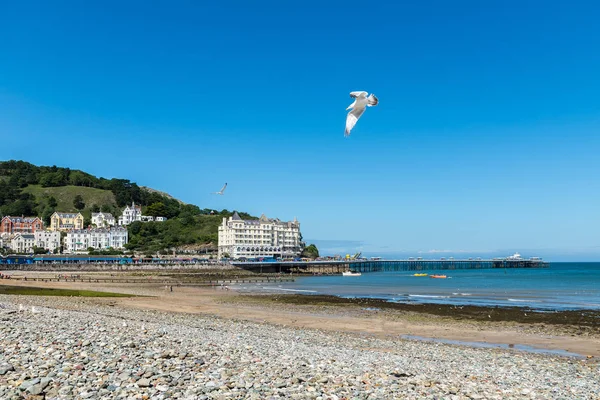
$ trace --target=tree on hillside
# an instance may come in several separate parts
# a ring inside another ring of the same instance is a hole
[[[79,211],[85,208],[85,204],[81,195],[76,195],[73,201],[73,206]]]
[[[315,244],[311,244],[305,248],[302,252],[301,257],[311,258],[313,259],[319,257],[319,253],[318,249]]]
[[[195,205],[190,204],[186,204],[181,207],[181,213],[186,212],[190,213],[192,215],[198,215],[202,214],[202,213],[199,207]]]
[[[96,213],[100,212],[100,208],[97,204],[93,204],[90,208],[90,211],[94,213]]]
[[[45,226],[49,226],[51,221],[50,220],[52,215],[55,211],[55,208],[48,206],[44,208],[44,209],[42,212],[42,220]]]
[[[180,221],[183,226],[190,226],[194,224],[195,222],[194,216],[189,212],[185,211],[185,212],[180,213],[179,218]]]
[[[167,214],[167,210],[165,206],[162,202],[157,202],[150,205],[146,208],[146,215],[155,216],[153,217],[160,216],[164,216]]]
[[[22,215],[29,216],[36,215],[35,210],[37,205],[35,201],[35,196],[27,193],[21,193],[15,201],[10,202],[6,202],[7,204],[2,207],[2,213],[5,215]]]
[[[70,172],[69,177],[69,185],[92,187],[96,182],[96,178],[88,174],[81,171],[76,170]]]
[[[112,207],[109,205],[105,204],[101,206],[101,211],[107,213],[111,213],[112,211]]]
[[[56,198],[52,196],[51,195],[48,199],[48,206],[52,208],[56,208],[58,204]]]
[[[43,187],[54,187],[63,186],[67,184],[66,172],[56,171],[58,172],[49,172],[41,175],[39,181],[40,185]]]
[[[129,234],[132,235],[136,235],[140,233],[142,227],[142,223],[139,221],[134,221],[128,226]]]

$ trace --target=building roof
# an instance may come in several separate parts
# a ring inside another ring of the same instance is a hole
[[[258,220],[244,220],[240,218],[236,211],[230,220],[241,221],[247,225],[273,224],[277,225],[281,225],[298,224],[297,218],[294,218],[294,221],[288,222],[279,220],[278,218],[272,219],[267,218],[263,213]]]
[[[98,216],[102,216],[102,217],[110,219],[114,219],[114,218],[111,213],[108,213],[100,212],[98,213],[91,213],[92,218]]]
[[[237,212],[236,210],[231,218],[233,219],[231,220],[241,221],[242,221],[242,220],[238,213]]]
[[[78,216],[82,216],[81,213],[65,213],[58,212],[54,213],[56,214],[61,218],[75,218]]]
[[[31,234],[19,233],[15,235],[13,239],[14,240],[20,237],[25,238],[23,239],[35,240],[35,238],[33,234]]]
[[[99,228],[79,229],[75,229],[68,232],[67,235],[72,234],[85,234],[100,233],[121,232],[126,232],[127,230],[126,228],[119,226],[115,227],[105,228]]]
[[[9,219],[11,222],[16,223],[31,223],[35,221],[40,219],[37,217],[26,217],[20,216],[22,217],[10,216],[5,216],[5,217],[1,219]]]
[[[127,205],[124,210],[141,210],[141,205],[135,205],[135,202],[132,202],[131,206]]]

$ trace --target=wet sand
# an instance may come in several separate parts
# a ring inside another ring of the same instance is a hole
[[[0,284],[21,286],[78,289],[135,294],[145,297],[117,298],[86,298],[82,301],[109,303],[115,307],[154,310],[179,313],[201,314],[302,328],[351,333],[389,338],[410,336],[467,342],[476,342],[509,345],[524,345],[542,349],[573,352],[585,356],[600,357],[600,334],[598,313],[533,313],[529,310],[476,307],[458,307],[443,305],[404,305],[364,299],[343,299],[327,296],[278,295],[245,295],[216,286],[212,288],[184,287],[173,286],[173,292],[163,285],[143,284],[95,284],[76,282],[27,282],[12,280],[0,280]]]

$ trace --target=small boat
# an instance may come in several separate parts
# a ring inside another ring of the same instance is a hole
[[[346,271],[341,273],[343,274],[341,275],[346,276],[361,276],[361,274],[360,272]]]
[[[416,273],[412,276],[418,277],[422,277],[427,276],[429,275],[426,273]]]
[[[435,278],[444,279],[448,277],[445,275],[430,275],[431,278]]]

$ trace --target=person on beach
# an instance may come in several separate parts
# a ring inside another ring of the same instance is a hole
[[[170,286],[170,292],[173,292],[173,286]]]

